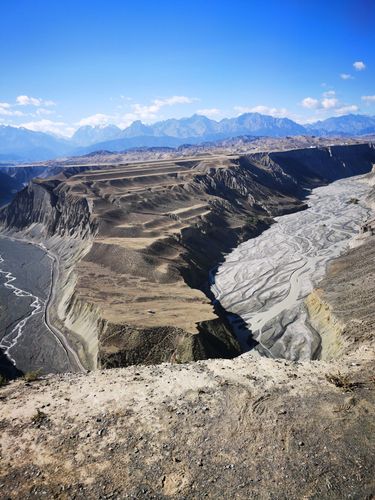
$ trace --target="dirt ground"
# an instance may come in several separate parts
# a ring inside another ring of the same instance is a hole
[[[0,389],[1,463],[0,498],[9,498],[281,498],[371,498],[375,492],[374,457],[375,378],[374,351],[371,346],[363,346],[343,360],[327,363],[318,361],[301,363],[267,359],[248,354],[233,360],[214,360],[182,365],[136,366],[128,368],[93,372],[87,375],[55,375],[30,383],[18,380]],[[341,388],[328,378],[339,373],[344,384]]]

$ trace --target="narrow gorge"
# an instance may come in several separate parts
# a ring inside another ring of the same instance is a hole
[[[339,179],[369,172],[375,160],[375,151],[371,143],[245,155],[206,155],[201,157],[110,165],[96,164],[81,166],[71,164],[51,178],[32,180],[0,213],[2,235],[42,244],[55,259],[57,276],[53,298],[49,308],[51,321],[78,355],[85,369],[159,363],[166,361],[181,362],[216,357],[233,358],[243,351],[223,310],[212,305],[212,293],[209,289],[208,274],[213,265],[222,261],[224,255],[243,242],[259,235],[269,227],[280,227],[280,221],[273,225],[276,217],[302,210],[297,216],[309,217],[306,198],[313,189]],[[329,227],[322,231],[330,240]],[[350,209],[357,210],[361,207],[353,203]],[[329,224],[334,223],[334,211]]]

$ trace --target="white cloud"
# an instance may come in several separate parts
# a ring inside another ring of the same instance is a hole
[[[341,73],[340,76],[341,79],[346,80],[354,79],[354,78],[351,74],[345,73]]]
[[[130,104],[130,111],[126,113],[119,113],[112,115],[108,115],[99,113],[90,116],[79,121],[77,125],[81,126],[85,125],[100,126],[111,124],[115,124],[121,128],[124,128],[128,126],[133,122],[137,120],[141,120],[147,123],[158,120],[159,118],[158,113],[162,108],[182,104],[191,104],[199,100],[198,99],[185,96],[173,96],[163,99],[155,99],[148,105],[143,105],[139,103]]]
[[[0,102],[0,115],[5,116],[13,116],[17,117],[24,116],[24,113],[20,112],[22,111],[12,109],[12,106],[8,103],[4,102]]]
[[[158,113],[162,108],[172,106],[179,104],[191,104],[199,100],[194,97],[178,96],[173,96],[163,99],[154,99],[149,105],[145,105],[137,103],[131,105],[131,111],[127,113],[123,114],[116,118],[116,121],[119,127],[123,128],[129,126],[133,122],[137,120],[141,120],[147,123],[154,121],[161,118]]]
[[[336,115],[343,115],[351,113],[355,113],[358,112],[359,108],[357,105],[345,105],[335,109],[334,111]]]
[[[43,108],[38,108],[35,114],[38,116],[44,116],[54,114],[55,112],[54,110]]]
[[[326,97],[321,101],[321,104],[324,109],[328,109],[335,108],[338,104],[338,99],[334,97],[330,98]]]
[[[311,109],[315,109],[319,107],[319,100],[314,98],[309,97],[305,97],[301,102],[301,105],[306,108]]]
[[[364,62],[362,61],[357,61],[353,63],[353,67],[354,67],[356,71],[361,71],[365,70],[366,66]]]
[[[171,106],[179,104],[190,104],[198,100],[195,98],[191,98],[184,96],[173,96],[163,99],[154,99],[150,105],[142,105],[137,103],[132,105],[132,114],[136,115],[137,119],[148,121],[152,120],[157,118],[157,114],[161,108],[167,106]]]
[[[256,105],[258,106],[251,107],[239,106],[235,106],[234,109],[238,114],[249,113],[258,113],[268,115],[275,117],[283,117],[287,116],[288,112],[289,111],[285,108],[278,108],[261,105]]]
[[[37,106],[35,107],[44,106],[54,106],[56,102],[49,100],[45,100],[40,98],[30,97],[26,95],[21,95],[16,98],[16,100],[17,104],[21,106]]]
[[[197,110],[197,114],[206,116],[207,117],[217,117],[217,116],[222,114],[221,110],[217,108],[204,108],[206,109],[201,109]]]
[[[375,95],[368,95],[367,96],[363,96],[360,98],[368,104],[375,103]]]
[[[323,108],[324,109],[330,109],[336,107],[338,104],[339,100],[335,97],[336,93],[334,90],[327,90],[322,95],[323,99],[320,100],[315,98],[309,97],[304,98],[301,102],[302,106],[308,109],[314,109],[318,110]]]
[[[74,133],[75,129],[67,124],[63,122],[56,122],[46,119],[42,119],[42,120],[23,123],[20,126],[36,132],[43,132],[55,134],[55,135],[70,136]]]
[[[321,99],[317,99],[309,97],[302,100],[301,105],[306,108],[313,109],[315,110],[315,116],[305,120],[306,123],[311,122],[317,119],[323,119],[333,115],[331,114],[340,115],[358,112],[359,108],[357,105],[351,104],[346,104],[339,101],[334,90],[330,90],[323,93]]]
[[[105,114],[98,113],[82,119],[78,122],[79,127],[80,126],[87,126],[87,125],[95,127],[98,126],[104,126],[114,122],[116,118]]]

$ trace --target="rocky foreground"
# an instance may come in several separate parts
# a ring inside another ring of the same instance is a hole
[[[187,364],[167,364],[98,371],[86,375],[72,374],[49,376],[33,382],[15,381],[0,389],[1,465],[0,498],[224,498],[315,499],[372,498],[375,491],[374,440],[375,405],[374,320],[373,303],[375,246],[372,237],[366,243],[333,263],[319,291],[323,338],[340,347],[330,361],[296,362],[263,358],[249,353],[232,360],[210,360]],[[353,272],[359,261],[358,274]]]
[[[374,491],[374,410],[375,394],[373,349],[363,347],[343,361],[328,364],[323,362],[299,363],[244,357],[233,360],[208,361],[185,365],[161,365],[153,367],[134,367],[80,375],[55,376],[27,384],[21,380],[1,389],[1,498],[317,498],[370,498]]]

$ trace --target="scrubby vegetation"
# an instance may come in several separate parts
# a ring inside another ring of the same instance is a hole
[[[24,378],[25,381],[28,382],[32,382],[38,380],[40,376],[41,372],[41,371],[39,368],[38,370],[30,371],[25,373]]]

